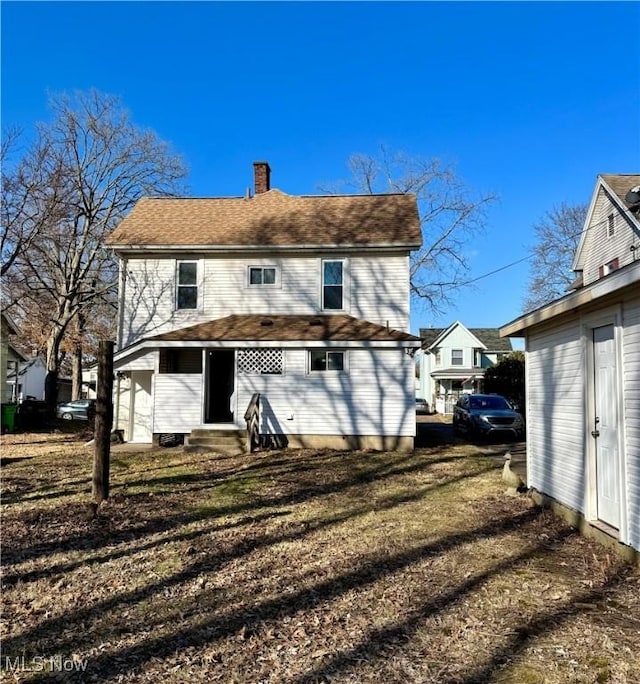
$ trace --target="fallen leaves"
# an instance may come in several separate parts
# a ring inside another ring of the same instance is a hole
[[[62,654],[89,661],[85,681],[178,682],[415,682],[500,681],[591,682],[607,673],[611,681],[640,681],[640,584],[638,576],[523,497],[503,498],[499,466],[478,447],[437,448],[406,453],[282,451],[230,457],[187,455],[176,449],[118,456],[112,463],[112,497],[100,506],[94,519],[87,515],[91,457],[81,444],[38,436],[31,444],[25,435],[9,450],[3,470],[3,653]]]

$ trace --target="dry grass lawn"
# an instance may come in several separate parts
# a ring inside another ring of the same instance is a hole
[[[92,450],[66,435],[17,435],[5,437],[2,450],[3,679],[9,681],[165,682],[238,682],[303,684],[312,682],[441,683],[501,682],[540,683],[640,682],[640,578],[637,572],[532,504],[527,496],[506,497],[498,463],[483,447],[464,445],[421,449],[412,454],[317,451],[286,451],[229,457],[185,454],[179,449],[112,454],[111,496],[94,520],[88,516]],[[64,657],[63,672],[43,673],[40,658]],[[82,672],[69,672],[73,662],[87,668]]]

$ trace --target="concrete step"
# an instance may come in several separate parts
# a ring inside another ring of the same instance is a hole
[[[240,445],[246,445],[246,436],[217,436],[213,435],[209,436],[195,436],[191,435],[188,439],[188,444],[199,445],[205,445],[213,443],[218,444],[231,446]]]
[[[242,436],[246,435],[246,431],[243,429],[211,429],[201,428],[199,429],[193,429],[191,432],[191,436],[196,437],[206,437],[214,435],[219,436]]]
[[[225,430],[193,429],[188,439],[188,443],[184,446],[184,451],[188,453],[223,453],[229,455],[234,455],[246,452],[247,442],[246,432],[242,430]]]
[[[209,444],[205,445],[196,445],[188,444],[183,447],[183,451],[186,453],[216,453],[231,456],[246,453],[246,449],[240,446],[222,445]]]

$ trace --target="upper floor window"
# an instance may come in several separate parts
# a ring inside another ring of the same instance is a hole
[[[322,308],[330,310],[344,310],[344,262],[341,260],[324,260],[322,263]]]
[[[177,282],[176,305],[177,309],[197,309],[198,303],[198,264],[194,261],[180,261],[177,265]]]
[[[275,266],[249,266],[249,275],[248,282],[250,287],[261,286],[271,286],[276,285],[277,277],[277,270]]]
[[[309,371],[313,372],[336,371],[340,372],[346,370],[345,359],[345,351],[326,351],[309,351]]]
[[[442,364],[442,356],[441,351],[439,348],[435,353],[435,365],[437,366],[441,366]]]
[[[615,234],[615,225],[614,214],[610,214],[608,217],[607,222],[607,237],[613,237]]]
[[[481,367],[482,363],[482,351],[479,349],[474,349],[474,367]]]
[[[619,268],[619,260],[616,256],[616,258],[605,264],[599,267],[599,276],[603,277],[611,273]]]
[[[451,365],[463,365],[463,349],[451,349]]]

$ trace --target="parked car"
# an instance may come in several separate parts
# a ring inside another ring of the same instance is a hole
[[[56,411],[57,417],[66,420],[92,420],[95,415],[95,400],[91,399],[80,399],[58,404]]]
[[[429,406],[428,402],[423,398],[416,398],[416,414],[430,414]]]
[[[521,439],[524,433],[524,421],[520,413],[514,410],[507,400],[502,395],[490,394],[464,394],[458,400],[454,407],[453,418],[453,429],[462,432],[470,438],[502,435]]]

